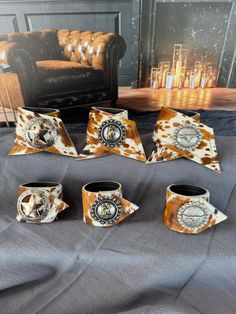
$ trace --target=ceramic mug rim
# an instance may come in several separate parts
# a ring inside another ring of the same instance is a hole
[[[83,186],[83,190],[87,192],[95,193],[104,192],[112,192],[117,191],[121,189],[121,185],[120,183],[116,181],[104,180],[100,180],[98,181],[93,181],[88,183]]]
[[[60,110],[53,108],[33,107],[22,107],[22,109],[33,112],[33,113],[42,114],[58,113],[60,113]]]
[[[60,183],[54,182],[39,181],[35,181],[33,182],[27,182],[20,185],[20,187],[23,187],[29,189],[45,189],[57,187],[61,187],[62,185]]]
[[[188,197],[200,197],[209,196],[210,194],[208,190],[206,188],[199,186],[188,184],[172,184],[167,187],[167,190],[174,194],[183,196]]]

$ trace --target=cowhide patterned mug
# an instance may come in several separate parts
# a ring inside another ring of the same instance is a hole
[[[19,197],[17,203],[17,214],[16,219],[21,222],[34,223],[48,223],[54,221],[59,213],[70,206],[62,201],[62,185],[58,183],[50,182],[28,182],[30,183],[21,184],[18,191]]]
[[[82,190],[83,212],[83,219],[85,223],[98,227],[110,227],[115,225],[119,223],[130,215],[137,210],[139,207],[125,199],[123,197],[122,187],[120,183],[113,181],[96,181],[87,184],[83,186]]]
[[[202,187],[190,185],[182,184],[174,184],[167,187],[166,196],[166,204],[164,216],[164,225],[173,230],[181,233],[192,234],[197,234],[227,219],[227,216],[225,215],[209,203],[210,199],[210,192],[206,189]]]
[[[155,143],[155,147],[148,159],[147,163],[153,163],[173,160],[184,157],[219,173],[221,172],[219,162],[216,145],[214,134],[214,130],[201,122],[199,114],[191,111],[173,109],[168,107],[162,107],[159,114],[154,130],[152,138]]]
[[[89,114],[89,118],[87,130],[86,145],[83,150],[78,156],[78,160],[96,158],[111,154],[116,154],[144,162],[146,161],[146,157],[135,121],[128,119],[128,111],[123,109],[113,108],[92,107],[92,108]]]
[[[18,108],[16,128],[16,132],[15,145],[7,155],[19,155],[30,154],[40,152],[47,152],[62,155],[73,157],[77,157],[78,154],[70,137],[62,121],[59,117],[60,115],[60,111],[55,109],[49,108],[26,107],[22,108]]]

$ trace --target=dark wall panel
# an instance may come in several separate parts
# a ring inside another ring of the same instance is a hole
[[[18,30],[18,26],[17,22],[16,15],[4,15],[0,14],[0,30],[2,29],[6,30],[7,33],[13,32],[17,32]]]
[[[115,32],[119,33],[119,16],[120,12],[89,12],[85,13],[74,12],[76,13],[71,13],[41,14],[26,14],[25,16],[27,24],[27,29],[30,31],[37,31],[43,28],[64,28],[65,26],[70,29],[89,29],[94,31]]]

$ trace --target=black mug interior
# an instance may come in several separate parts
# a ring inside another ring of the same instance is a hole
[[[47,114],[55,112],[58,112],[59,114],[60,111],[56,109],[50,108],[45,108],[29,107],[23,107],[23,109],[28,110],[35,113],[42,114]]]
[[[85,190],[89,192],[95,192],[93,193],[104,191],[112,191],[117,190],[120,186],[117,182],[111,181],[98,181],[100,182],[95,182],[89,183],[85,186]]]
[[[196,112],[188,110],[180,109],[173,109],[176,110],[178,112],[179,112],[190,117],[192,117],[196,115]]]
[[[196,196],[205,195],[207,192],[207,190],[201,187],[190,185],[185,185],[179,184],[181,185],[172,185],[170,188],[171,191],[177,194],[179,194],[185,196]]]
[[[41,188],[54,187],[58,186],[58,183],[52,182],[31,182],[27,183],[21,185],[25,187],[36,188]]]
[[[112,108],[97,107],[96,108],[98,109],[108,113],[115,114],[120,113],[125,111],[124,109]]]

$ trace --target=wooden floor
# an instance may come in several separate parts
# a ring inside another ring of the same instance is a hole
[[[170,106],[176,108],[196,109],[215,110],[236,110],[236,89],[219,88],[207,89],[180,89],[165,90],[167,89],[152,90],[148,88],[134,89],[127,87],[119,87],[119,94],[118,107],[141,111],[154,111],[158,109],[162,106]],[[6,109],[7,117],[9,121],[13,121],[13,116],[10,110]],[[0,109],[0,122],[6,120],[0,107]]]
[[[236,89],[221,88],[203,89],[177,89],[167,90],[163,88],[156,90],[151,90],[150,88],[132,89],[129,87],[119,87],[119,99],[118,103],[119,107],[141,111],[154,111],[163,106],[169,106],[177,108],[197,109],[214,110],[236,110]]]

